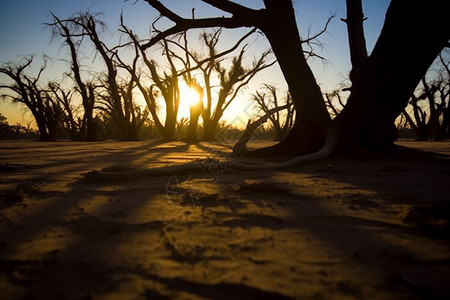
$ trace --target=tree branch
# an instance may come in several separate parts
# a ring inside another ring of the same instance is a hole
[[[195,60],[196,64],[196,66],[191,67],[182,71],[178,73],[178,76],[184,75],[185,73],[193,71],[197,69],[201,68],[202,65],[209,62],[217,60],[217,59],[226,55],[236,50],[242,42],[243,41],[257,30],[254,28],[238,40],[234,46],[224,51],[199,61],[195,58],[191,56]],[[181,46],[179,43],[172,41],[168,40],[168,42],[175,44],[177,46],[190,55],[191,55],[189,51],[186,47]]]
[[[232,17],[219,17],[195,19],[187,19],[180,16],[169,9],[157,0],[143,0],[146,2],[157,10],[163,16],[174,22],[176,24],[169,29],[162,31],[157,31],[158,33],[148,41],[148,42],[141,46],[141,50],[145,50],[155,44],[159,41],[171,35],[191,29],[206,28],[219,27],[228,28],[253,27],[255,22],[251,21],[252,17],[251,16],[259,13],[259,11],[251,9],[229,1],[223,0],[218,1],[216,0],[201,0],[204,2],[222,10],[233,14]],[[248,17],[242,17],[244,13]],[[241,17],[235,17],[234,15],[238,15]]]
[[[311,37],[306,38],[308,39],[304,39],[303,38],[302,43],[309,43],[314,40],[318,38],[321,35],[327,31],[329,24],[331,21],[335,16],[336,15],[333,15],[329,16],[324,26],[321,31],[320,31]]]
[[[246,15],[252,14],[257,12],[257,11],[241,5],[227,0],[203,0],[201,1],[211,5],[212,6],[224,11],[230,13],[234,15],[241,15],[248,14]]]
[[[142,51],[143,50],[147,49],[161,40],[171,35],[191,29],[205,28],[220,27],[229,28],[250,27],[252,26],[251,22],[243,22],[239,20],[232,17],[230,18],[213,18],[197,19],[193,20],[189,19],[184,19],[172,27],[164,31],[160,32],[156,35],[150,39],[150,41],[141,46]]]
[[[143,0],[146,2],[157,10],[162,15],[166,17],[175,23],[178,23],[183,21],[184,19],[175,13],[173,12],[161,3],[160,1],[156,0]]]

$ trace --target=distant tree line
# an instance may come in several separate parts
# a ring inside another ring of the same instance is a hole
[[[126,41],[111,45],[104,36],[106,25],[100,19],[100,14],[81,12],[63,20],[54,15],[51,23],[46,24],[53,34],[53,38],[61,42],[69,52],[67,63],[70,68],[61,79],[45,82],[42,75],[50,62],[47,58],[34,76],[30,71],[34,56],[23,57],[21,61],[2,63],[0,71],[8,80],[0,84],[2,99],[24,104],[33,116],[39,133],[39,140],[52,141],[60,138],[82,141],[109,139],[132,140],[144,138],[159,138],[169,141],[182,137],[190,141],[215,139],[220,130],[230,130],[229,126],[223,123],[222,118],[225,111],[237,96],[259,72],[275,63],[271,50],[261,52],[248,66],[243,62],[249,44],[243,44],[250,35],[257,34],[255,27],[226,50],[218,51],[218,43],[223,30],[215,29],[200,34],[200,42],[204,52],[191,49],[187,33],[188,26],[174,36],[158,30],[155,25],[159,18],[152,25],[152,30],[157,35],[148,42],[139,39],[121,18],[119,31]],[[342,113],[347,105],[347,92],[354,91],[354,83],[361,74],[359,61],[367,61],[367,53],[363,39],[358,38],[359,46],[351,46],[353,68],[349,75],[349,84],[324,93],[323,104],[328,113],[317,114],[315,119],[308,113],[309,105],[312,110],[322,111],[322,107],[307,104],[299,111],[296,101],[321,98],[317,93],[321,90],[313,83],[300,87],[290,82],[290,92],[279,97],[280,92],[273,86],[266,84],[252,94],[251,99],[259,110],[258,117],[274,111],[264,119],[267,123],[261,130],[261,136],[270,136],[280,141],[296,139],[295,132],[318,137],[312,133]],[[397,120],[396,125],[400,132],[411,131],[418,140],[440,140],[449,138],[450,123],[449,78],[449,55],[440,54],[437,73],[423,76],[421,83],[409,100],[408,105]],[[190,118],[178,119],[181,96],[179,84],[182,80],[203,99],[190,108]],[[289,63],[281,53],[292,47],[278,48],[278,36],[263,25],[266,35],[277,41],[273,46],[278,52],[278,62],[289,70]],[[318,35],[298,41],[311,49],[303,51],[306,57],[319,57],[312,50],[311,43]],[[92,63],[102,66],[94,68],[82,62],[88,58],[83,54],[85,49],[94,49]],[[351,31],[360,26],[351,25],[351,9],[346,21],[350,35],[359,33]],[[233,6],[231,10],[237,13],[246,9]],[[271,9],[282,8],[286,4],[275,4]],[[378,135],[374,120],[372,134]],[[306,127],[297,127],[308,119]],[[295,79],[295,73],[289,75],[288,79]],[[225,20],[212,19],[219,24]],[[358,15],[357,18],[362,25],[362,17]],[[305,151],[311,144],[305,143]],[[299,96],[310,93],[308,97]]]
[[[0,139],[37,139],[39,136],[39,132],[31,128],[30,124],[29,122],[26,127],[20,124],[12,125],[9,124],[6,117],[0,113]]]
[[[185,138],[195,141],[199,139],[210,140],[215,138],[224,112],[241,91],[258,72],[274,64],[276,60],[270,59],[272,51],[265,51],[248,66],[243,61],[249,44],[243,44],[244,40],[257,32],[253,29],[236,42],[234,46],[224,51],[219,51],[217,46],[221,33],[221,29],[201,33],[200,40],[205,49],[204,53],[190,49],[186,32],[173,39],[163,39],[159,44],[159,48],[150,53],[141,49],[138,38],[124,23],[122,18],[120,32],[129,40],[123,44],[109,45],[103,37],[106,25],[99,20],[99,15],[86,12],[74,15],[66,19],[61,19],[53,14],[53,22],[46,25],[52,30],[53,38],[60,41],[69,51],[67,62],[71,70],[64,74],[66,80],[53,80],[47,83],[41,78],[49,63],[47,58],[35,76],[30,71],[34,56],[23,57],[21,61],[4,63],[0,68],[0,72],[10,81],[1,83],[1,98],[24,104],[33,116],[39,132],[39,140],[52,141],[60,137],[73,140],[88,141],[112,138],[123,140],[136,140],[143,137],[161,138],[168,141],[178,138],[182,132]],[[181,97],[179,84],[182,80],[204,98],[197,107],[191,107],[191,118],[179,120],[178,115]],[[95,50],[95,63],[103,65],[100,71],[83,64],[83,50],[90,47]],[[198,117],[203,118],[203,124],[199,126]],[[186,126],[190,130],[182,130]],[[233,57],[233,51],[238,53]]]

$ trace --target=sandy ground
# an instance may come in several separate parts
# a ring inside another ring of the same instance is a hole
[[[426,161],[413,159],[352,160],[332,159],[282,171],[256,172],[217,171],[210,168],[216,160],[230,160],[230,145],[205,143],[189,145],[182,142],[160,143],[150,141],[85,143],[67,142],[45,143],[17,141],[1,142],[0,149],[0,298],[5,299],[391,299],[450,299],[450,159]],[[155,167],[197,160],[209,171],[204,174],[179,174],[172,176],[130,178],[126,175],[129,169]],[[421,143],[402,140],[402,145],[450,155],[450,143]],[[125,174],[116,180],[95,181],[87,180],[85,174],[94,170]]]

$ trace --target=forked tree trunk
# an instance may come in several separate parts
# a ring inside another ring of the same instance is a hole
[[[382,31],[372,53],[367,60],[359,79],[353,87],[352,92],[344,109],[335,119],[337,125],[343,132],[343,139],[341,145],[346,145],[356,143],[372,151],[379,153],[385,153],[390,151],[396,138],[396,130],[393,122],[406,106],[408,100],[424,74],[449,40],[450,36],[450,26],[448,26],[448,13],[444,8],[444,1],[432,0],[425,2],[408,2],[408,6],[400,0],[393,0],[390,4]]]
[[[450,28],[447,23],[447,14],[442,0],[433,0],[426,3],[414,2],[406,6],[401,0],[393,0],[387,12],[384,26],[373,52],[357,74],[352,91],[345,108],[332,124],[342,132],[340,145],[347,148],[357,144],[375,152],[384,153],[390,151],[396,138],[395,120],[404,108],[418,83],[436,57],[447,43],[450,37]],[[271,44],[287,82],[297,110],[295,125],[285,140],[273,148],[279,153],[302,154],[314,151],[321,147],[325,135],[325,131],[330,124],[329,117],[319,88],[310,69],[304,59],[297,27],[295,23],[291,1],[282,1],[266,0],[265,4],[272,15],[268,19],[273,21],[260,26]]]

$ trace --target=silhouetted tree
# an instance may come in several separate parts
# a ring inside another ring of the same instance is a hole
[[[199,36],[206,47],[206,55],[201,55],[194,51],[188,48],[188,42],[185,31],[183,35],[184,44],[170,40],[167,41],[175,45],[183,51],[184,55],[177,55],[174,51],[170,51],[170,55],[179,60],[184,67],[179,73],[187,84],[199,90],[198,82],[194,82],[192,74],[193,70],[199,70],[201,74],[200,76],[204,83],[205,97],[205,104],[199,102],[197,107],[192,107],[193,118],[197,118],[196,114],[201,111],[203,122],[203,133],[202,140],[210,140],[214,139],[220,121],[225,111],[236,97],[241,89],[245,87],[254,76],[260,71],[274,64],[276,62],[266,63],[266,60],[270,53],[270,51],[263,52],[258,60],[256,58],[251,67],[243,68],[243,59],[247,46],[245,44],[240,50],[239,55],[233,58],[229,68],[224,67],[224,56],[238,49],[241,43],[257,30],[252,29],[235,43],[233,47],[221,52],[216,49],[221,34],[221,30],[216,30],[210,33],[204,32]],[[219,80],[220,84],[217,93],[213,93],[215,89],[212,83],[216,76]],[[189,132],[193,134],[197,125],[196,119],[191,123]]]
[[[153,114],[153,120],[159,120],[155,122],[161,130],[165,140],[173,140],[175,137],[175,131],[180,100],[180,92],[178,83],[179,81],[178,71],[173,62],[172,57],[167,50],[168,46],[167,40],[162,43],[165,48],[164,52],[169,64],[168,69],[171,71],[165,71],[160,74],[157,69],[157,63],[153,60],[146,60],[146,64],[150,72],[154,84],[151,85],[150,90],[146,93],[148,96],[147,105],[151,106],[150,110],[156,112],[159,95],[163,97],[165,105],[165,116],[164,127],[157,114]]]
[[[264,84],[262,91],[257,91],[253,94],[251,99],[256,102],[257,106],[261,111],[264,115],[268,115],[268,120],[270,121],[273,128],[275,130],[276,136],[275,140],[280,141],[284,139],[287,135],[292,126],[295,114],[292,99],[288,93],[281,99],[278,98],[277,91],[276,87],[272,85]],[[286,107],[286,111],[280,111],[279,109],[280,105]],[[274,113],[270,113],[270,110],[273,108],[277,109]]]
[[[71,90],[66,90],[62,87],[60,83],[56,82],[50,82],[48,85],[48,89],[47,93],[56,100],[59,107],[61,111],[61,115],[60,126],[66,136],[67,135],[72,140],[78,140],[80,136],[80,128],[79,121],[76,116],[77,112],[77,108],[73,104],[73,94]]]
[[[41,87],[39,81],[42,73],[46,67],[46,61],[41,67],[36,77],[25,74],[25,70],[33,63],[33,57],[24,58],[23,63],[5,63],[0,68],[0,73],[5,74],[13,81],[9,84],[1,84],[0,89],[10,91],[3,93],[0,97],[6,99],[10,99],[14,102],[23,103],[31,112],[35,120],[39,130],[39,141],[55,141],[57,129],[61,114],[61,111],[57,102],[50,93]]]
[[[411,3],[407,10],[402,1],[393,0],[389,6],[383,28],[372,52],[364,65],[362,72],[357,81],[353,86],[345,108],[335,119],[336,124],[340,127],[342,142],[348,144],[356,143],[368,149],[381,153],[385,153],[390,151],[396,138],[395,120],[405,107],[414,90],[430,66],[447,43],[450,36],[450,29],[445,23],[446,16],[443,12],[444,2],[439,0]],[[407,43],[418,38],[419,36],[422,42],[414,47],[410,47]]]
[[[147,2],[158,10],[161,14],[166,16],[176,23],[173,27],[156,35],[147,43],[142,46],[144,49],[149,47],[161,39],[172,34],[192,28],[217,27],[231,28],[246,27],[256,27],[262,31],[269,42],[287,82],[290,93],[293,98],[297,111],[295,124],[291,132],[285,140],[288,145],[289,150],[295,150],[298,154],[317,150],[324,141],[324,130],[328,127],[330,119],[319,88],[303,54],[302,42],[300,38],[291,1],[284,1],[268,0],[264,1],[266,9],[257,10],[248,8],[230,1],[203,1],[231,14],[233,17],[224,17],[200,19],[185,19],[170,11],[158,1],[151,0]]]
[[[272,51],[264,51],[259,58],[254,60],[251,66],[247,67],[243,66],[243,59],[246,49],[246,44],[240,51],[238,55],[232,58],[231,66],[226,67],[219,61],[213,61],[200,68],[204,78],[206,94],[206,104],[202,114],[203,121],[204,125],[203,140],[210,140],[214,139],[217,127],[225,111],[235,98],[243,87],[247,86],[251,79],[260,71],[274,64],[276,62],[266,63],[267,59]],[[208,48],[209,55],[212,56],[217,53],[216,46],[219,39],[221,31],[220,30],[211,34],[203,33],[202,39]],[[212,78],[215,74],[219,77],[220,87],[216,97],[213,95]]]
[[[94,121],[95,91],[95,86],[93,82],[87,82],[82,79],[81,68],[79,60],[78,49],[86,33],[79,31],[74,20],[62,20],[53,14],[52,15],[55,22],[46,24],[52,29],[53,37],[62,37],[70,50],[71,64],[71,74],[68,75],[72,77],[76,84],[76,92],[80,94],[83,108],[83,116],[78,120],[73,116],[73,112],[68,111],[72,108],[68,103],[61,103],[64,105],[66,113],[66,124],[70,133],[71,139],[76,140],[86,140],[91,141],[97,139],[96,127]],[[72,29],[69,29],[70,24]]]
[[[409,103],[412,108],[412,112],[408,113],[406,108],[403,112],[404,116],[413,130],[418,140],[426,141],[427,140],[442,140],[446,138],[448,132],[449,112],[450,101],[449,97],[450,89],[450,73],[448,69],[449,62],[445,62],[443,56],[439,55],[441,66],[439,74],[436,78],[428,79],[424,76],[421,81],[421,85],[410,98]]]
[[[211,34],[205,33],[201,35],[203,41],[207,48],[208,56],[202,57],[189,48],[185,32],[179,40],[183,39],[184,43],[164,38],[158,42],[169,65],[164,71],[158,70],[156,62],[147,58],[145,51],[141,50],[141,56],[149,71],[150,76],[154,83],[148,88],[138,82],[138,85],[149,107],[156,124],[167,141],[174,138],[176,119],[178,111],[180,96],[178,84],[181,76],[188,85],[198,89],[198,82],[194,82],[193,71],[200,70],[204,84],[206,103],[201,109],[202,103],[198,103],[203,121],[203,140],[209,140],[213,139],[218,125],[226,109],[236,97],[239,91],[254,77],[256,73],[276,63],[265,63],[270,51],[264,52],[259,59],[255,60],[251,66],[247,68],[243,67],[243,56],[247,46],[242,47],[238,56],[232,59],[231,66],[229,70],[224,67],[220,58],[236,50],[243,41],[256,31],[252,30],[237,41],[234,46],[222,52],[218,52],[216,47],[221,31],[217,30]],[[156,112],[157,100],[161,95],[164,100],[166,113],[164,126]],[[136,49],[141,49],[137,39],[133,32],[124,25],[122,20],[122,26],[123,32],[127,33],[133,42]],[[216,96],[212,93],[213,87],[211,81],[215,75],[220,79],[220,88]],[[192,111],[194,118],[191,123],[189,133],[193,134],[197,127],[197,112]],[[140,83],[139,75],[135,71],[128,69]],[[177,49],[170,49],[172,44]],[[192,134],[189,138],[195,138]]]
[[[435,138],[437,140],[442,140],[450,138],[450,66],[450,60],[444,61],[444,60],[441,54],[439,58],[442,65],[443,69],[439,76],[438,80],[439,82],[438,86],[438,90],[440,101],[440,107],[442,111],[442,116],[441,125],[436,133]]]
[[[340,83],[336,89],[330,92],[325,92],[324,94],[326,105],[330,114],[333,119],[340,113],[345,106],[346,100],[347,97],[343,94],[346,92],[350,90],[350,88],[345,80],[344,82]]]
[[[24,126],[19,124],[13,125],[9,125],[6,117],[0,113],[0,139],[4,140],[5,139],[37,139],[40,134],[31,127],[31,122],[29,122]]]
[[[145,85],[142,76],[136,67],[131,67],[126,64],[121,65],[128,71],[135,82],[138,88],[143,96],[157,129],[161,132],[164,140],[169,141],[175,139],[178,110],[180,98],[179,100],[178,72],[173,62],[167,40],[159,42],[163,49],[163,54],[167,59],[169,65],[168,69],[163,72],[158,72],[158,66],[156,62],[148,57],[146,53],[139,48],[139,43],[137,38],[131,30],[125,26],[121,15],[121,22],[122,32],[127,33],[132,42],[135,52],[135,58],[140,56],[146,67],[150,78],[153,83],[149,86]],[[162,97],[165,104],[165,120],[163,124],[158,113],[158,98]]]
[[[189,121],[186,137],[187,141],[192,142],[198,142],[198,136],[197,134],[199,117],[203,113],[204,109],[203,103],[204,89],[200,84],[195,78],[193,74],[193,70],[197,68],[201,68],[201,65],[197,64],[193,66],[192,57],[195,61],[195,54],[189,50],[187,36],[186,32],[183,32],[182,37],[184,42],[183,46],[182,44],[172,40],[168,40],[183,50],[181,55],[176,54],[175,51],[170,51],[170,55],[178,59],[183,64],[183,69],[180,74],[183,79],[189,88],[193,90],[199,96],[196,102],[190,104],[189,108],[190,112]]]
[[[442,0],[432,0],[425,2],[410,2],[406,4],[399,0],[391,1],[382,31],[372,52],[366,59],[352,84],[351,93],[344,109],[332,122],[319,87],[305,59],[291,0],[264,0],[264,9],[255,10],[227,0],[201,0],[230,14],[232,17],[218,17],[198,19],[189,19],[183,18],[171,11],[157,0],[145,0],[165,16],[175,23],[172,27],[153,36],[142,48],[146,49],[167,36],[193,28],[218,27],[230,28],[247,27],[256,27],[262,31],[268,40],[277,59],[285,78],[296,109],[295,125],[286,139],[272,149],[278,152],[303,154],[319,150],[325,143],[325,132],[329,132],[328,139],[324,147],[330,149],[339,146],[346,148],[363,148],[380,153],[386,153],[392,148],[396,133],[394,122],[406,105],[415,88],[433,61],[448,42],[450,35],[450,28],[447,23],[446,3]],[[420,36],[421,42],[412,47],[409,45]],[[414,64],[409,58],[414,56]],[[327,150],[321,153],[331,153]]]
[[[124,108],[124,116],[127,121],[125,128],[125,135],[127,138],[127,140],[137,140],[139,132],[148,117],[149,113],[148,108],[142,108],[136,104],[134,100],[135,96],[134,91],[136,84],[132,77],[131,77],[118,83],[118,86],[123,103]],[[135,63],[132,64],[135,66]]]
[[[104,105],[103,109],[109,114],[111,118],[116,124],[120,132],[120,136],[122,140],[136,140],[138,135],[139,129],[144,121],[145,115],[136,105],[132,98],[132,93],[124,93],[125,89],[120,86],[121,85],[117,67],[117,60],[120,59],[117,47],[111,49],[100,39],[99,30],[104,29],[106,25],[98,19],[98,14],[86,13],[80,13],[72,17],[65,20],[60,20],[57,24],[66,24],[66,28],[72,29],[75,35],[88,37],[104,63],[107,70],[98,77],[104,90],[97,93]],[[124,85],[134,85],[134,78],[130,78],[128,83]],[[71,24],[70,28],[67,24]]]

